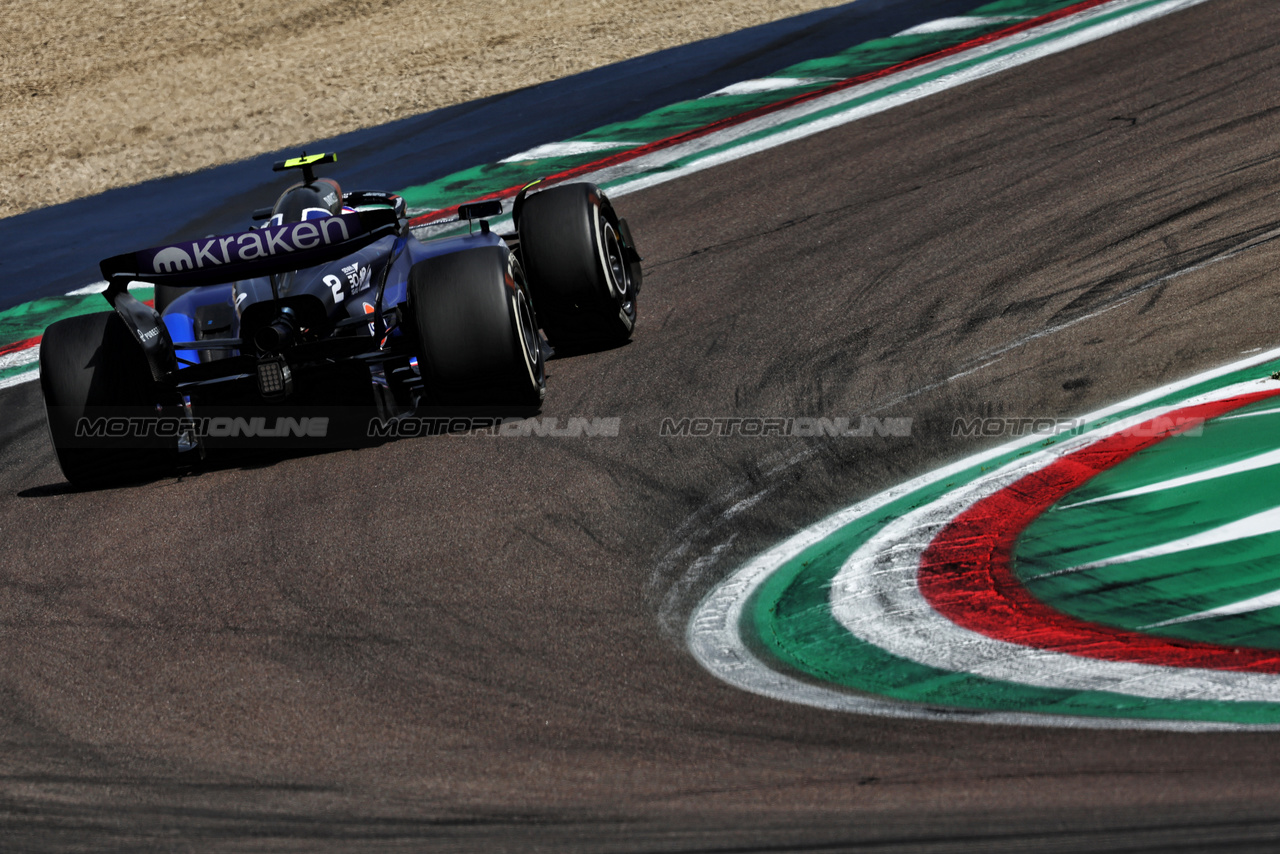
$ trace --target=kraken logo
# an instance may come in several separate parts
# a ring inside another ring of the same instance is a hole
[[[173,272],[192,269],[194,265],[190,254],[178,247],[168,247],[157,253],[153,260],[153,268],[156,273]]]

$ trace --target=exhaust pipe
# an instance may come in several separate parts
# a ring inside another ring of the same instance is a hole
[[[288,348],[294,341],[297,335],[297,327],[293,309],[286,307],[282,311],[278,318],[269,325],[258,329],[254,334],[253,340],[256,347],[261,351],[267,353],[279,353]]]

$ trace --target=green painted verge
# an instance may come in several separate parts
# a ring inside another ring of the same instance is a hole
[[[1014,451],[890,502],[871,516],[856,521],[809,548],[784,565],[760,586],[744,611],[740,631],[755,652],[766,657],[771,666],[802,679],[839,685],[864,694],[933,707],[1134,719],[1262,724],[1280,723],[1280,704],[1165,701],[1099,692],[1079,692],[1028,687],[932,668],[895,657],[850,635],[833,617],[829,597],[833,578],[851,554],[883,526],[911,510],[933,501],[972,479],[1060,439],[1048,438],[1038,445]],[[1266,377],[1280,367],[1278,362],[1229,374],[1083,426],[1091,430],[1146,409],[1172,404],[1210,390],[1246,380]],[[1194,454],[1198,446],[1194,437],[1167,440],[1172,453]],[[1224,443],[1243,428],[1233,426],[1221,432]],[[1084,499],[1074,495],[1063,503]]]

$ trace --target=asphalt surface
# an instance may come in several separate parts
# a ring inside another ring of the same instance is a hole
[[[310,143],[311,151],[339,151],[343,188],[397,190],[428,182],[468,168],[621,121],[804,61],[834,54],[859,43],[887,36],[924,22],[965,12],[983,4],[981,0],[859,0],[654,53],[541,84]],[[247,212],[271,204],[297,177],[272,173],[271,163],[299,153],[292,149],[266,153],[193,174],[157,179],[0,220],[0,310],[42,296],[60,295],[100,279],[98,262],[119,252],[244,230]]]
[[[619,200],[647,259],[639,332],[629,347],[551,362],[545,416],[621,417],[617,438],[435,437],[212,471],[126,489],[79,493],[65,489],[46,437],[36,385],[0,392],[0,840],[14,850],[226,850],[955,851],[1273,850],[1280,840],[1277,736],[1106,732],[893,721],[828,713],[744,694],[705,675],[682,647],[684,617],[715,580],[802,524],[983,447],[949,435],[956,416],[1070,417],[1275,343],[1277,241],[1229,252],[1280,226],[1275,185],[1280,10],[1263,0],[1216,0],[1134,30],[760,155]],[[666,416],[862,416],[912,417],[911,438],[827,439],[661,437]],[[739,502],[767,485],[767,498],[745,507]]]

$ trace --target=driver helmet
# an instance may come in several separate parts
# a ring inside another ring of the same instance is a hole
[[[280,196],[272,210],[272,215],[268,224],[275,225],[322,218],[348,212],[343,206],[343,193],[337,181],[327,178],[317,178],[310,184],[299,183],[289,188]]]

